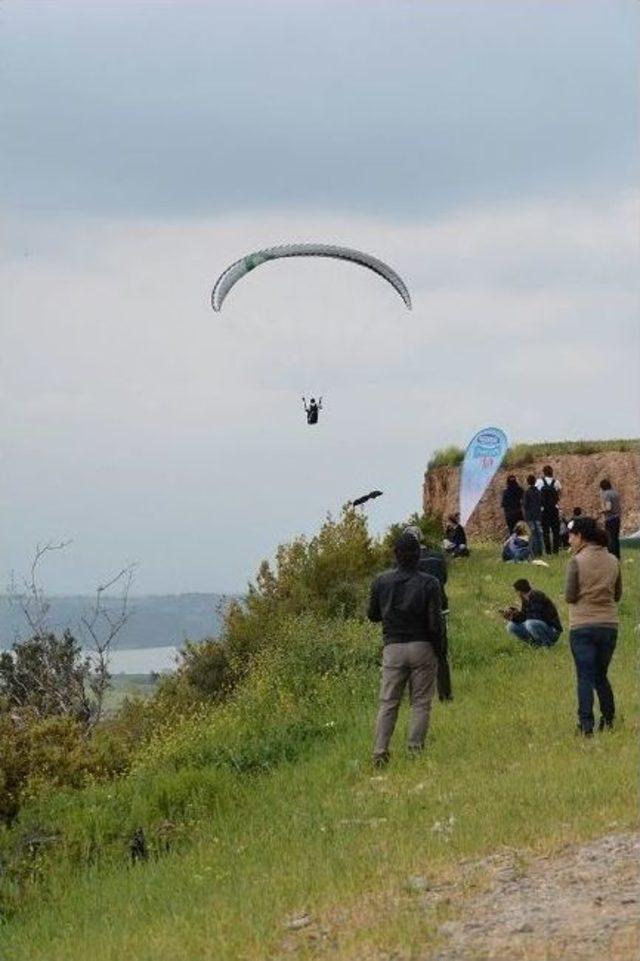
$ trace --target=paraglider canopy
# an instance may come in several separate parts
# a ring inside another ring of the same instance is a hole
[[[271,247],[247,255],[230,265],[219,277],[214,285],[211,297],[213,311],[220,311],[226,297],[234,285],[249,272],[265,262],[285,258],[304,256],[317,256],[349,261],[372,270],[393,286],[404,302],[407,308],[411,310],[411,299],[408,289],[397,273],[382,261],[368,254],[352,248],[314,243],[305,243]]]

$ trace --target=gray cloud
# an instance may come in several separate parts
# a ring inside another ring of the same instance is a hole
[[[4,142],[2,176],[5,205],[19,209],[166,217],[223,215],[229,211],[305,207],[420,219],[474,203],[511,200],[521,195],[602,194],[612,184],[633,181],[637,138],[635,4],[582,1],[579,5],[521,0],[516,5],[491,2],[352,2],[337,0],[314,4],[239,0],[204,3],[84,4],[58,0],[5,5],[2,98]]]
[[[530,202],[454,215],[434,225],[287,213],[213,220],[48,220],[20,218],[21,238],[34,253],[28,258],[14,256],[1,279],[8,294],[0,372],[4,450],[3,516],[6,557],[21,570],[34,543],[49,536],[74,537],[74,547],[64,565],[51,565],[52,590],[90,589],[98,577],[128,560],[140,560],[139,590],[238,589],[277,542],[303,530],[314,531],[326,512],[373,485],[387,492],[371,512],[376,529],[420,506],[420,477],[432,448],[453,442],[461,444],[483,423],[501,423],[515,440],[637,434],[637,242],[632,228],[637,201],[624,193],[595,207]],[[304,226],[314,236],[337,237],[378,253],[399,269],[411,286],[415,308],[410,314],[380,279],[351,265],[303,262],[264,265],[236,287],[218,316],[208,306],[209,283],[230,258],[275,236],[298,236]],[[328,407],[318,432],[306,428],[299,404],[300,392],[325,392]]]

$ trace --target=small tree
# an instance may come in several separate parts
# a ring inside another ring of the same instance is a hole
[[[47,624],[51,604],[38,580],[38,567],[49,552],[64,549],[70,541],[38,546],[21,592],[12,582],[9,593],[11,600],[19,606],[28,625],[29,638],[14,642],[12,653],[5,652],[0,657],[0,704],[11,710],[27,709],[38,717],[67,716],[90,726],[97,724],[103,713],[104,699],[110,684],[109,661],[115,640],[129,618],[129,593],[135,565],[124,568],[104,584],[97,587],[93,607],[81,616],[75,630],[68,626],[59,637]],[[114,607],[107,604],[106,592],[117,585],[120,589],[120,595]],[[84,654],[78,636],[92,651],[92,657]]]
[[[91,661],[83,656],[80,646],[69,630],[65,630],[61,637],[41,630],[38,634],[14,644],[12,653],[4,652],[0,655],[0,694],[10,712],[25,709],[41,718],[57,716],[65,716],[87,724],[93,714],[90,695],[92,676]]]

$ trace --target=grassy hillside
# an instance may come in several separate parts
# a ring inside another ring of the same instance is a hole
[[[618,440],[594,441],[587,440],[529,443],[521,443],[509,448],[503,464],[505,468],[517,468],[529,464],[536,459],[543,456],[554,456],[566,454],[586,455],[611,451],[619,452],[636,451],[640,450],[640,441],[636,439],[620,439]],[[428,469],[445,466],[460,466],[464,457],[464,449],[454,446],[436,450],[428,463]]]
[[[623,627],[611,674],[621,713],[617,730],[586,742],[574,736],[574,678],[565,634],[553,651],[530,650],[509,637],[495,609],[513,600],[510,584],[524,573],[554,597],[560,597],[564,558],[554,558],[550,570],[502,565],[491,547],[453,566],[450,583],[452,660],[455,702],[436,706],[427,752],[417,761],[403,755],[401,720],[391,765],[382,775],[371,769],[369,758],[378,680],[378,630],[356,619],[345,621],[290,615],[232,699],[222,707],[205,708],[162,731],[145,747],[128,775],[113,783],[37,797],[25,806],[18,822],[1,840],[5,870],[17,908],[0,929],[0,956],[16,961],[115,961],[128,956],[141,961],[249,961],[286,955],[297,945],[296,958],[360,959],[422,948],[434,938],[438,923],[460,907],[453,903],[433,913],[416,910],[417,896],[408,885],[409,876],[422,875],[432,882],[454,870],[463,858],[515,845],[523,855],[630,826],[636,817],[635,736],[638,714],[635,687],[634,601],[628,590],[622,606]],[[322,935],[314,941],[285,929],[287,919],[306,912],[318,923]],[[150,860],[131,864],[127,845],[134,829],[142,827],[150,849]],[[9,870],[31,836],[43,838],[21,878]],[[625,555],[625,582],[637,584],[637,556]]]

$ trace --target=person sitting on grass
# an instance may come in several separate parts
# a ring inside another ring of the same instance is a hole
[[[518,521],[516,525],[513,529],[513,533],[509,535],[502,548],[502,561],[530,561],[532,556],[529,540],[529,529],[524,521]]]
[[[454,557],[469,557],[469,550],[467,544],[466,532],[460,522],[460,516],[458,513],[449,515],[447,524],[445,528],[445,536],[443,544],[446,553]]]
[[[500,612],[507,622],[506,627],[509,632],[523,641],[537,647],[551,647],[556,643],[562,631],[562,626],[556,606],[544,592],[533,589],[528,580],[522,578],[515,581],[513,586],[521,601],[521,609],[510,607]]]
[[[577,506],[573,508],[571,518],[567,519],[564,515],[561,515],[560,520],[560,531],[561,543],[563,547],[568,548],[569,544],[568,536],[569,530],[569,525],[571,520],[575,520],[577,517],[582,516],[582,508]]]

